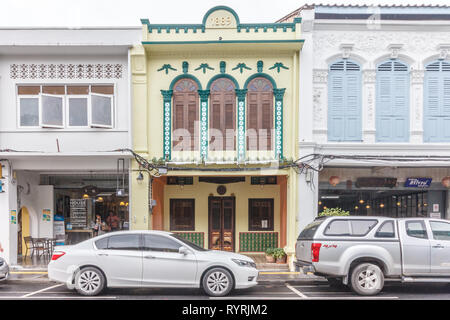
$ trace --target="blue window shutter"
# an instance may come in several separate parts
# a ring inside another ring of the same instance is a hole
[[[379,65],[377,69],[377,90],[376,113],[376,127],[377,131],[376,136],[378,142],[405,142],[409,141],[409,76],[408,67],[403,63],[396,61],[388,61]]]
[[[361,84],[360,67],[355,63],[347,60],[343,60],[330,65],[328,96],[328,141],[361,141]]]
[[[424,95],[424,142],[450,142],[450,136],[450,64],[442,61],[437,61],[427,65],[426,67]]]

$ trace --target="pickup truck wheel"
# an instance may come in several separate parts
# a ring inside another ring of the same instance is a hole
[[[377,265],[370,263],[363,263],[356,266],[353,270],[351,274],[351,287],[357,294],[362,295],[375,295],[379,293],[382,289],[384,285],[384,276],[382,271]]]

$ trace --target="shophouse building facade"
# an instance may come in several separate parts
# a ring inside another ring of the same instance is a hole
[[[334,6],[312,5],[303,7],[280,20],[286,22],[302,17],[302,35],[306,42],[301,56],[309,62],[302,61],[300,75],[300,97],[303,90],[308,101],[300,103],[300,113],[305,112],[300,120],[299,154],[305,163],[319,171],[307,170],[299,178],[299,199],[304,205],[299,207],[298,216],[300,228],[312,220],[315,215],[327,208],[340,207],[355,215],[381,215],[399,217],[419,217],[426,216],[449,218],[449,175],[450,139],[448,122],[450,118],[450,58],[449,53],[450,7],[406,6]]]
[[[92,235],[92,225],[96,215],[101,215],[104,222],[109,211],[115,211],[121,219],[121,227],[126,228],[129,220],[128,199],[129,190],[128,175],[130,153],[119,150],[132,147],[131,124],[131,101],[129,75],[129,48],[140,41],[140,28],[14,28],[0,30],[0,162],[2,166],[2,184],[0,196],[0,242],[5,250],[3,254],[11,265],[21,264],[26,252],[25,238],[58,238],[58,242],[76,242]]]
[[[131,54],[133,97],[133,148],[136,153],[160,169],[158,174],[147,175],[142,164],[133,161],[131,184],[133,192],[131,201],[133,214],[132,227],[138,229],[155,229],[177,232],[205,248],[225,250],[251,254],[263,252],[267,247],[285,247],[292,256],[297,232],[296,226],[297,198],[297,175],[290,164],[297,158],[298,102],[299,66],[302,43],[300,18],[290,23],[254,24],[241,23],[236,12],[230,8],[222,6],[208,10],[201,23],[188,25],[169,24],[157,25],[143,18],[143,35],[142,44],[133,48]]]

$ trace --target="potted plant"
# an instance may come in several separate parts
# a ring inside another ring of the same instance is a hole
[[[282,264],[286,263],[287,257],[286,253],[285,252],[282,248],[276,248],[274,252],[274,256],[276,260],[276,263],[281,264]]]
[[[274,254],[275,249],[273,248],[267,248],[265,252],[266,262],[269,263],[275,263],[275,259]]]
[[[346,211],[340,208],[326,208],[318,215],[319,217],[324,216],[348,216],[350,215],[349,211]]]

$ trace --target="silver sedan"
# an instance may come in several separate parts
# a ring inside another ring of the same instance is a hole
[[[4,259],[0,257],[0,282],[4,281],[8,278],[9,272],[9,267],[7,263]]]
[[[104,288],[166,287],[179,288],[202,288],[209,296],[225,296],[233,289],[249,288],[257,284],[258,271],[253,260],[246,256],[230,252],[207,250],[192,243],[170,232],[158,231],[119,231],[96,237],[72,246],[62,246],[56,247],[48,267],[48,275],[51,280],[66,283],[68,288],[75,289],[81,294],[91,296],[100,294]]]

